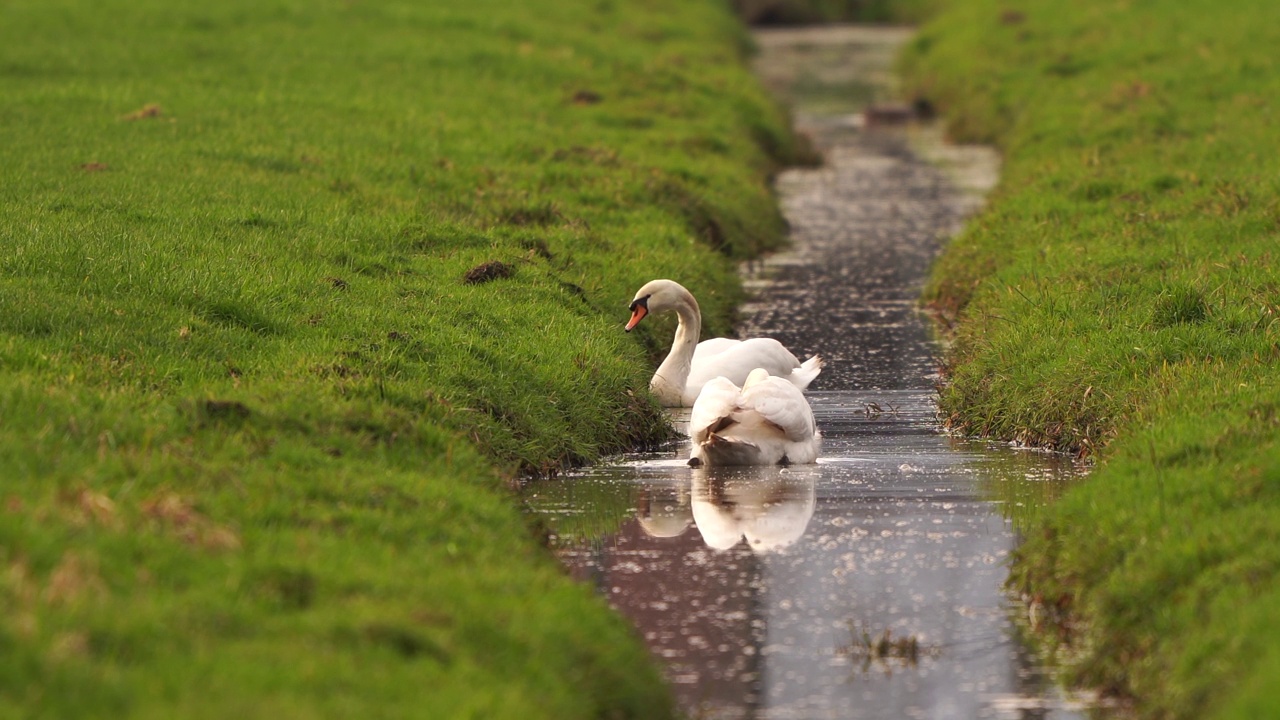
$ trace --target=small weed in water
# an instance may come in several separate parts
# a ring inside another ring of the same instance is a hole
[[[923,644],[915,635],[894,635],[890,629],[885,629],[881,633],[873,635],[867,628],[854,622],[849,622],[849,629],[851,636],[851,641],[837,648],[837,653],[859,664],[861,672],[865,673],[874,665],[880,667],[886,672],[890,672],[895,666],[901,668],[915,668],[922,658],[937,657],[940,653],[940,646]]]

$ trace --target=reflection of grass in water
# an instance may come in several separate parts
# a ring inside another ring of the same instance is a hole
[[[618,479],[586,478],[566,478],[533,482],[524,489],[523,496],[527,508],[549,532],[555,535],[554,546],[570,546],[598,539],[617,532],[625,520],[634,514],[635,485]]]
[[[986,497],[998,503],[1003,517],[1011,521],[1016,530],[1024,532],[1034,528],[1042,515],[1075,482],[1082,480],[1091,463],[1077,460],[1065,454],[1023,449],[992,448],[985,441],[965,440],[961,444],[990,448],[985,451],[987,463],[981,471],[983,492]],[[1041,598],[1025,596],[1010,588],[1010,619],[1017,632],[1019,642],[1036,649],[1040,661],[1046,665],[1046,672],[1053,674],[1059,672],[1062,656],[1055,652],[1055,642],[1041,642],[1049,638],[1033,632],[1055,627],[1053,640],[1063,642],[1072,630],[1066,608],[1042,602]]]
[[[876,99],[883,90],[879,86],[862,81],[855,80],[839,83],[828,82],[812,77],[801,77],[791,91],[792,106],[796,108],[813,114],[832,115],[857,112]]]
[[[999,504],[1002,516],[1013,522],[1015,528],[1022,530],[1031,526],[1044,509],[1062,495],[1073,482],[1082,478],[1089,465],[1064,455],[1028,450],[992,451],[987,452],[987,460],[982,470],[982,487],[985,496]]]

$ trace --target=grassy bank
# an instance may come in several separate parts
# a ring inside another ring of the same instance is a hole
[[[742,31],[720,3],[604,1],[416,3],[23,0],[4,4],[0,38],[0,458],[0,714],[30,717],[668,717],[669,698],[639,641],[588,589],[571,584],[539,547],[505,485],[520,470],[543,471],[664,436],[666,427],[646,392],[650,358],[621,328],[632,292],[651,277],[676,276],[697,291],[712,331],[724,331],[737,295],[730,261],[777,243],[782,229],[765,178],[790,149],[783,119],[741,65]],[[656,324],[639,335],[653,351],[667,341]]]
[[[1058,636],[1075,680],[1136,698],[1144,717],[1205,718],[1275,717],[1280,700],[1280,460],[1280,155],[1280,106],[1280,5],[1246,0],[1225,6],[1206,0],[1152,0],[1147,2],[947,0],[904,59],[911,88],[942,106],[957,137],[997,143],[1007,156],[1004,177],[987,210],[944,254],[928,295],[952,327],[949,382],[941,400],[954,428],[1098,456],[1098,469],[1036,524],[1014,567],[1014,583],[1035,598],[1040,615],[1065,621]]]

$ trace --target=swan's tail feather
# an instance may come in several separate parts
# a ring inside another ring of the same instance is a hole
[[[820,373],[825,363],[823,359],[818,355],[814,355],[802,363],[799,367],[794,369],[788,378],[792,384],[802,390],[806,389],[811,383]]]

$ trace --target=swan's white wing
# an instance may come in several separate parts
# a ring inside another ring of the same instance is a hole
[[[709,429],[734,412],[741,397],[741,389],[725,377],[715,377],[704,384],[690,412],[689,433],[695,444],[699,444],[707,439]]]
[[[764,376],[761,371],[743,390],[723,376],[707,382],[691,410],[689,430],[694,446],[691,457],[709,465],[731,465],[774,464],[783,460],[801,464],[813,462],[817,455],[819,439],[812,411],[802,392],[787,379],[775,376]]]
[[[754,368],[764,368],[771,375],[788,376],[796,368],[800,367],[800,362],[779,341],[769,338],[753,338],[748,340],[717,343],[704,351],[702,346],[715,341],[711,340],[702,342],[695,351],[686,387],[691,390],[718,376],[723,376],[740,386]],[[722,348],[717,352],[713,351],[717,347]]]
[[[790,442],[802,442],[812,438],[816,430],[816,425],[812,411],[802,392],[788,380],[778,377],[770,377],[742,391],[742,405],[753,410],[768,422],[780,428]]]
[[[720,337],[700,341],[695,347],[694,358],[695,363],[700,357],[705,361],[712,356],[717,355],[742,343],[742,340]]]

